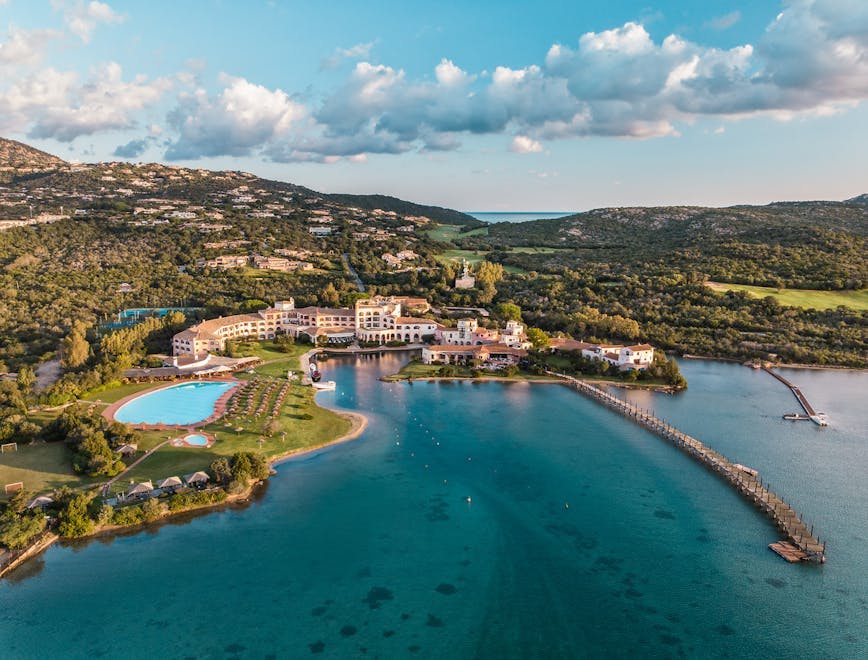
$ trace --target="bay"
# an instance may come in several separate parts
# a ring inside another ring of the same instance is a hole
[[[483,212],[474,212],[468,211],[467,214],[477,219],[488,223],[509,222],[513,223],[524,222],[534,220],[560,218],[573,214],[569,211],[559,212],[493,212],[489,211]]]
[[[868,446],[863,416],[868,373],[799,370],[786,373],[832,421],[828,428],[780,419],[797,405],[791,393],[769,375],[726,363],[682,361],[691,388],[679,396],[619,391],[734,459],[757,469],[829,542],[826,566],[788,565],[766,548],[778,536],[769,522],[713,475],[658,438],[561,385],[465,382],[383,383],[377,376],[395,371],[403,358],[391,355],[381,358],[323,362],[325,377],[338,381],[337,391],[318,394],[321,405],[365,413],[371,422],[360,439],[282,464],[264,493],[249,505],[117,537],[54,547],[0,584],[0,639],[3,657],[117,657],[158,653],[172,657],[448,657],[452,658],[587,657],[860,657],[868,646],[868,559],[864,550],[868,525]]]

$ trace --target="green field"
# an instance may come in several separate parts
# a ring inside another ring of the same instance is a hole
[[[515,253],[538,254],[549,254],[558,253],[571,252],[574,250],[567,248],[535,247],[510,247],[509,252]]]
[[[19,445],[18,451],[0,454],[0,486],[21,481],[27,491],[35,493],[49,491],[64,485],[75,486],[100,481],[96,478],[83,477],[73,472],[71,461],[71,451],[64,442],[56,442],[31,445]],[[4,490],[0,490],[0,498],[5,498]]]
[[[462,233],[461,230],[464,226],[454,225],[442,225],[438,224],[429,229],[425,232],[430,239],[443,242],[452,242],[457,239],[465,237],[487,235],[487,228],[483,227]]]
[[[451,249],[439,254],[435,258],[442,263],[450,263],[459,265],[464,261],[471,265],[475,265],[483,262],[489,253],[488,251],[474,250]],[[510,265],[503,265],[504,271],[511,274],[519,274],[528,272],[519,267]]]
[[[824,309],[833,309],[842,305],[857,310],[864,311],[868,310],[868,289],[864,289],[852,291],[829,291],[794,289],[782,289],[749,285],[707,282],[708,286],[717,292],[734,291],[745,291],[756,297],[763,298],[769,296],[775,297],[781,304],[790,306],[823,310]]]

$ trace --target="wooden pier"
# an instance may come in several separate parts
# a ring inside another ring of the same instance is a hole
[[[733,462],[696,439],[682,432],[645,410],[611,395],[590,383],[557,372],[546,372],[567,381],[579,391],[668,441],[717,474],[769,517],[785,537],[783,542],[770,544],[770,548],[788,561],[825,562],[826,544],[813,535],[813,528],[803,522],[797,512],[772,491],[755,470]]]
[[[794,384],[769,367],[763,366],[763,370],[771,375],[790,389],[806,413],[806,417],[798,415],[785,415],[785,419],[802,420],[807,419],[824,426],[826,423],[823,413],[817,413],[808,401],[798,386]]]

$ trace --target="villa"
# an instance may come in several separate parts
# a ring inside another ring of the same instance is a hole
[[[508,321],[504,330],[480,328],[475,318],[459,319],[456,328],[440,328],[435,335],[435,341],[445,345],[462,345],[467,346],[500,343],[510,347],[526,350],[531,347],[531,342],[527,339],[524,326],[519,322],[512,320]]]
[[[526,350],[499,344],[485,344],[470,346],[438,345],[422,348],[422,362],[429,365],[436,364],[477,365],[494,370],[510,366],[518,365],[520,361],[528,355]]]
[[[583,357],[595,360],[605,361],[623,371],[628,369],[643,370],[652,364],[654,355],[654,348],[648,344],[640,344],[628,346],[613,344],[596,344],[561,338],[551,338],[550,349],[565,352],[580,351]]]

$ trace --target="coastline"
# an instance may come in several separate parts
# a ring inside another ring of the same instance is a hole
[[[361,413],[345,411],[337,411],[325,408],[328,410],[350,421],[351,425],[350,429],[343,435],[335,439],[318,446],[301,449],[291,450],[271,460],[269,464],[272,468],[283,463],[303,456],[311,453],[320,451],[329,447],[351,441],[357,438],[363,433],[367,426],[368,422],[368,418]]]
[[[785,368],[796,369],[819,370],[849,371],[860,372],[868,372],[868,367],[853,367],[841,365],[826,365],[795,363],[777,363],[767,362],[773,368]],[[738,364],[750,367],[751,361],[742,359],[689,354],[685,354],[677,357],[690,360],[711,361]]]
[[[387,376],[378,380],[389,383],[411,383],[415,381],[425,381],[429,382],[444,381],[495,382],[541,384],[564,384],[563,380],[549,377],[523,378],[516,378],[493,376],[470,377],[466,376],[416,376],[405,378],[394,378]],[[619,381],[599,380],[584,378],[583,380],[599,385],[618,387],[624,389],[655,391],[671,393],[678,391],[670,385],[629,383]]]
[[[155,520],[129,525],[109,525],[101,527],[84,536],[68,540],[73,541],[82,541],[129,532],[136,532],[148,526],[168,523],[185,514],[206,513],[210,509],[230,506],[249,500],[256,490],[267,483],[267,479],[250,483],[244,490],[235,494],[228,494],[224,500],[199,505],[178,511],[165,511]],[[270,460],[268,464],[273,475],[275,466],[330,447],[357,439],[365,430],[368,424],[368,418],[361,413],[346,411],[339,411],[323,408],[350,421],[350,429],[342,435],[315,447],[292,450]],[[64,540],[57,534],[51,533],[26,549],[24,553],[0,572],[0,579],[30,559],[42,553],[56,542]]]

